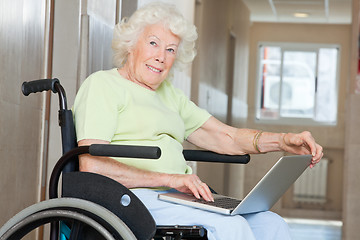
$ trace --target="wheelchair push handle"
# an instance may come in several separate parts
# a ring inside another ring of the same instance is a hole
[[[42,92],[43,91],[52,90],[52,92],[57,93],[56,83],[60,83],[58,79],[56,78],[52,79],[44,79],[36,80],[28,82],[24,82],[22,85],[22,93],[26,96],[27,96],[32,93]]]
[[[120,145],[100,144],[92,144],[89,148],[89,153],[94,156],[99,156],[118,157],[139,158],[154,159],[158,159],[161,155],[161,150],[159,147],[143,146]]]

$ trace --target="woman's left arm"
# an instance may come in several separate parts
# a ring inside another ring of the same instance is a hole
[[[295,154],[311,154],[313,157],[311,167],[318,163],[323,156],[322,147],[315,141],[310,132],[306,131],[297,134],[293,133],[279,133],[263,132],[253,129],[243,129],[235,128],[225,124],[213,117],[210,117],[202,126],[191,134],[187,139],[190,142],[202,148],[222,154],[237,155],[262,153],[278,151],[283,151]]]

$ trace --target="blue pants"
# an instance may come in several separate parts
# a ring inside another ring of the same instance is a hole
[[[270,211],[252,214],[229,216],[224,215],[201,210],[190,207],[165,202],[157,199],[157,195],[161,192],[148,189],[133,189],[134,194],[142,201],[149,210],[155,220],[157,225],[200,225],[206,227],[209,240],[222,239],[230,240],[234,239],[255,240],[253,239],[264,240],[281,240],[290,239],[289,229],[285,221],[278,215]]]

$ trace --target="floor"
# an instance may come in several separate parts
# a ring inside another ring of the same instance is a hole
[[[309,240],[307,239],[316,240],[341,240],[341,235],[342,221],[326,221],[320,220],[298,219],[289,218],[285,221],[289,224],[290,229],[290,233],[292,237],[292,240]]]

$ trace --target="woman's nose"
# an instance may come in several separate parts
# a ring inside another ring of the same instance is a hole
[[[166,55],[165,52],[167,50],[163,50],[159,49],[158,53],[157,51],[156,61],[161,62],[159,63],[164,63],[166,59]]]

